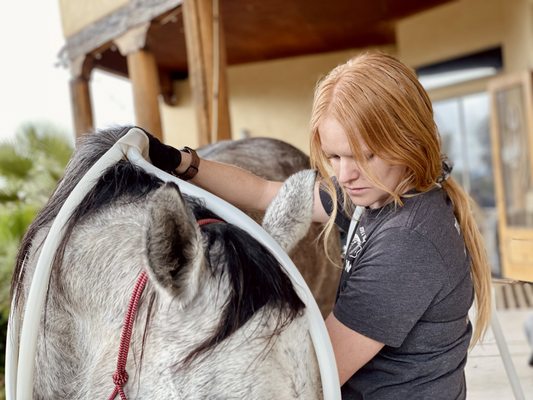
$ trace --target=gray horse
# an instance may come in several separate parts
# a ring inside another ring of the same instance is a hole
[[[197,199],[183,195],[176,185],[163,182],[126,161],[122,161],[107,170],[76,210],[66,226],[66,234],[55,257],[45,309],[39,333],[33,396],[38,399],[92,399],[125,394],[128,399],[270,399],[321,398],[321,388],[317,363],[309,335],[304,306],[278,263],[261,244],[237,227],[219,220]],[[21,245],[12,286],[17,312],[22,312],[37,259],[49,227],[68,195],[90,166],[129,129],[117,128],[90,135],[80,142],[57,189],[29,229]],[[287,209],[287,198],[278,198],[264,217],[273,237],[284,238],[287,250],[303,237],[310,224],[311,203],[314,174],[304,171],[287,181],[282,192],[290,198]],[[132,292],[144,274],[149,278],[139,300],[129,351],[122,349],[121,330]],[[294,228],[278,223],[286,209],[296,213]],[[115,372],[118,353],[124,368]],[[304,195],[298,200],[293,197],[299,193]]]

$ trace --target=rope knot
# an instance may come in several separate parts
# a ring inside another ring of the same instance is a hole
[[[125,385],[127,382],[129,377],[127,372],[125,371],[121,371],[123,372],[115,372],[112,377],[115,384],[116,385],[121,387]]]

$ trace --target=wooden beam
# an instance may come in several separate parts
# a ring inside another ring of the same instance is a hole
[[[210,123],[208,101],[208,96],[205,65],[203,52],[201,48],[202,42],[200,31],[197,2],[193,0],[184,0],[183,5],[183,20],[185,33],[188,64],[189,78],[193,101],[195,108],[198,126],[198,142],[200,146],[210,143]]]
[[[156,62],[153,54],[145,50],[138,50],[130,53],[127,56],[128,71],[132,85],[133,92],[135,116],[136,124],[145,129],[163,141],[163,136],[159,105],[159,80]]]
[[[228,97],[225,47],[222,24],[219,17],[213,13],[213,3],[219,0],[183,0],[183,20],[185,32],[190,84],[198,122],[198,141],[201,146],[218,140],[231,139],[231,132]],[[218,28],[213,36],[214,26]],[[213,111],[213,104],[217,105]]]
[[[79,76],[71,78],[70,82],[71,102],[74,127],[76,137],[94,130],[94,126],[93,115],[90,92],[89,79],[83,76]]]
[[[121,36],[114,39],[114,42],[122,55],[126,56],[127,61],[128,73],[132,86],[136,124],[145,129],[163,141],[163,136],[159,105],[159,100],[160,88],[157,65],[154,55],[149,51],[145,49],[147,33],[151,24],[147,22],[129,30]]]
[[[92,56],[84,54],[69,61],[69,67],[71,75],[70,84],[71,105],[74,127],[74,132],[76,137],[94,130],[94,124],[92,104],[90,90],[90,79],[94,64]]]

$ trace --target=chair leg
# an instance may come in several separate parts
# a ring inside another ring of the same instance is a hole
[[[526,336],[527,339],[532,351],[529,360],[529,365],[533,367],[533,313],[530,313],[524,324],[524,328]]]
[[[491,322],[491,326],[499,351],[502,360],[515,398],[517,400],[524,400],[525,398],[521,384],[509,351],[495,308],[493,308]]]

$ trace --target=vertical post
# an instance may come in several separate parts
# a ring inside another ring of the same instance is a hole
[[[90,76],[92,68],[92,59],[85,55],[83,55],[70,61],[70,69],[71,73],[70,86],[71,105],[74,127],[74,132],[77,137],[94,129],[94,125],[92,105],[90,89]]]
[[[132,52],[127,55],[127,61],[129,77],[132,83],[136,124],[145,129],[163,141],[163,136],[159,105],[159,80],[156,62],[153,54],[145,50],[138,50]]]
[[[72,77],[70,81],[70,86],[71,102],[75,135],[78,137],[83,134],[92,131],[94,128],[93,116],[89,83],[89,79],[82,76]]]
[[[145,49],[146,36],[151,23],[145,23],[130,30],[120,37],[114,40],[121,54],[127,57],[128,72],[132,85],[135,115],[135,120],[136,124],[145,129],[163,141],[163,132],[160,114],[159,103],[160,86],[156,60],[153,54],[149,51]]]
[[[231,131],[228,100],[225,46],[223,38],[223,29],[218,13],[218,0],[183,0],[183,15],[191,89],[197,116],[199,132],[199,144],[204,145],[216,140],[231,139]],[[217,109],[212,109],[214,104]]]

